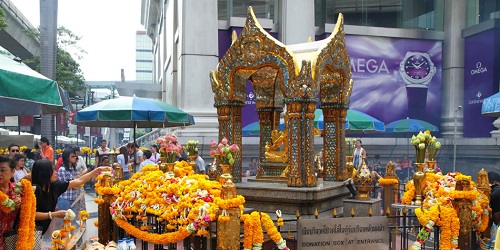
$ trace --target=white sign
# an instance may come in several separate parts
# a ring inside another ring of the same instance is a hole
[[[308,219],[300,219],[297,221],[298,241],[298,249],[309,250],[340,249],[349,248],[349,250],[363,250],[367,249],[374,250],[384,250],[389,249],[389,229],[387,217],[380,216],[374,217],[342,218]]]

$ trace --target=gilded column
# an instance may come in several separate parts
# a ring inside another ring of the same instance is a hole
[[[275,122],[273,125],[273,109],[271,108],[260,108],[255,110],[259,113],[258,114],[260,127],[260,140],[259,157],[259,161],[262,162],[266,161],[265,154],[265,148],[266,142],[271,141],[271,132],[273,129]],[[278,122],[278,127],[275,129],[279,129],[279,124]]]
[[[217,250],[240,250],[240,207],[233,207],[228,209],[227,208],[227,213],[230,218],[228,222],[221,222],[217,223]],[[237,197],[235,184],[231,180],[225,182],[222,187],[221,198],[226,200],[228,199],[232,199]]]
[[[113,228],[114,222],[111,217],[110,210],[109,211],[110,205],[113,201],[113,195],[108,194],[108,195],[101,196],[105,203],[98,204],[98,239],[101,244],[106,244],[110,241],[115,240],[113,236],[115,236]],[[103,182],[106,187],[111,187],[113,181],[111,176],[105,175],[104,176]]]
[[[317,185],[317,182],[313,164],[314,158],[314,120],[315,102],[309,98],[301,98],[301,101],[295,101],[287,103],[288,120],[288,134],[289,154],[288,152],[289,173],[287,180],[288,186],[293,187],[313,187]]]
[[[336,180],[339,181],[344,180],[345,164],[346,163],[345,156],[345,125],[347,110],[344,106],[336,104],[326,104],[319,106],[323,109],[324,123],[324,130],[323,145],[324,151],[325,173],[325,181],[332,181]]]
[[[472,220],[471,222],[472,214],[471,208],[472,206],[472,201],[468,199],[454,199],[453,205],[455,209],[460,220],[460,228],[458,240],[458,248],[461,249],[468,250],[472,249]],[[465,180],[460,180],[456,182],[456,191],[470,191],[471,189],[469,181]]]
[[[237,101],[233,101],[231,102],[214,104],[217,109],[219,124],[219,142],[223,137],[227,138],[229,143],[232,144],[233,143],[238,145],[241,150],[234,153],[233,158],[234,156],[235,161],[233,165],[232,173],[235,183],[241,182],[242,178],[241,174],[242,164],[242,128],[241,113],[244,103]],[[217,172],[221,173],[220,166],[217,166]]]

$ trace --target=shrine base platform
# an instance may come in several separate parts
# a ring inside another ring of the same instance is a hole
[[[320,177],[317,187],[288,187],[285,181],[259,181],[250,177],[245,179],[240,183],[236,183],[237,193],[245,197],[245,207],[258,211],[269,213],[272,217],[278,209],[282,211],[284,218],[289,217],[295,217],[296,212],[299,211],[302,218],[312,218],[316,208],[320,215],[331,217],[334,207],[340,217],[343,213],[343,200],[349,196],[349,191],[341,182],[333,181],[323,181]]]

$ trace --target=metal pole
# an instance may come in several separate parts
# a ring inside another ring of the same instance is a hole
[[[454,148],[453,155],[453,172],[456,172],[456,141],[457,125],[456,110],[454,113],[454,129],[453,144]]]
[[[79,136],[78,125],[77,125],[76,142],[76,146],[79,146]],[[78,106],[79,96],[75,96],[76,114],[77,112],[78,114]]]

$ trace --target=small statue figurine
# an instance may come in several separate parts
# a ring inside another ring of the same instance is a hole
[[[266,150],[265,155],[267,161],[271,162],[275,162],[286,163],[288,159],[288,133],[286,129],[281,131],[275,130],[274,129],[271,133],[271,139],[272,137],[271,143],[267,142],[266,141],[265,152]],[[283,148],[284,149],[280,150],[279,149],[283,144]]]
[[[390,162],[386,165],[386,174],[385,172],[384,178],[391,177],[396,177],[395,165],[392,161],[388,161]]]
[[[115,163],[113,164],[113,168],[115,171],[115,180],[123,180],[124,176],[123,169],[119,163]]]

